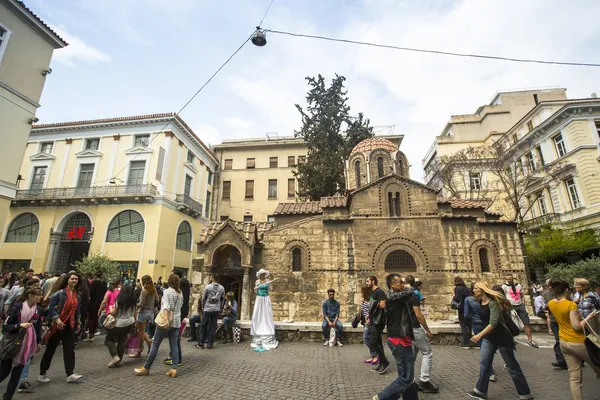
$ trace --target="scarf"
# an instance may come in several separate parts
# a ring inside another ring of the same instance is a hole
[[[20,365],[25,365],[35,350],[37,341],[35,329],[33,323],[27,329],[21,346],[17,354],[13,360],[13,367]],[[37,303],[30,307],[27,301],[23,302],[20,318],[20,323],[32,322],[32,320],[37,313]]]
[[[65,326],[69,326],[72,330],[75,328],[77,310],[78,304],[78,300],[75,291],[68,290],[70,288],[64,288],[67,298],[60,313],[59,317]],[[55,334],[58,329],[57,324],[54,324],[50,330],[46,334],[43,340],[44,344],[47,344],[51,337]]]

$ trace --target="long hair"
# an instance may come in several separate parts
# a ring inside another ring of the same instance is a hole
[[[457,277],[454,278],[454,282],[455,286],[466,286],[465,282],[464,282],[463,278],[457,276]]]
[[[368,302],[370,299],[370,298],[372,291],[368,286],[364,285],[361,288],[361,292],[364,300]]]
[[[79,280],[81,292],[81,298],[83,303],[89,303],[90,297],[90,290],[88,281],[80,276],[80,282]]]
[[[168,287],[173,288],[177,293],[181,293],[180,286],[180,280],[178,276],[174,274],[171,274],[168,279]]]
[[[110,285],[109,289],[111,292],[118,288],[121,283],[121,280],[117,278],[116,277]]]
[[[43,296],[43,292],[39,285],[32,285],[25,289],[21,295],[19,299],[20,302],[24,302],[27,301],[30,295],[34,295]]]
[[[151,296],[156,296],[156,288],[154,284],[153,283],[151,276],[147,275],[144,275],[141,280],[143,289],[146,290],[147,294]],[[149,284],[147,288],[146,287],[147,284]]]
[[[568,290],[569,290],[569,283],[563,280],[553,280],[555,279],[551,280],[550,285],[553,291],[556,298],[560,297],[561,296]]]
[[[59,286],[58,290],[60,290],[64,289],[68,286],[68,282],[69,280],[72,276],[76,276],[78,277],[78,281],[75,287],[75,292],[80,293],[81,291],[82,279],[80,275],[78,273],[74,272],[70,272],[64,276]]]
[[[136,306],[136,301],[135,299],[133,286],[129,285],[124,285],[121,289],[116,299],[116,303],[118,303],[118,307],[120,311],[124,311],[132,309]]]
[[[64,276],[62,276],[58,277],[52,286],[50,291],[50,295],[51,295],[58,291],[60,288],[66,275]]]
[[[510,302],[506,299],[505,295],[501,292],[493,289],[491,285],[487,282],[479,281],[474,284],[480,289],[493,301],[500,305],[502,309],[507,310],[511,308]]]

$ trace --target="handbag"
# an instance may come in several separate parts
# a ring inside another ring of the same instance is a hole
[[[165,319],[164,315],[164,311],[160,311],[157,315],[154,321],[157,327],[161,328],[162,329],[168,329],[170,325],[169,321]]]
[[[136,357],[140,355],[140,337],[136,335],[131,335],[127,338],[126,345],[126,353],[131,357]]]
[[[105,319],[103,323],[103,326],[107,329],[109,330],[114,328],[116,324],[116,319],[112,314],[108,314]]]
[[[27,330],[20,327],[16,333],[12,333],[8,332],[4,333],[0,342],[0,360],[9,360],[14,359],[18,353],[21,347]]]
[[[336,331],[334,327],[331,327],[330,330],[330,336],[328,341],[328,345],[331,346],[335,346],[337,341],[336,335]]]
[[[513,322],[517,327],[520,330],[518,331],[523,331],[524,329],[524,325],[522,321],[515,310],[513,309],[511,309],[510,314],[510,316]]]
[[[358,326],[358,324],[362,322],[361,314],[359,311],[355,317],[352,323],[352,327],[355,328],[359,327]]]
[[[587,329],[591,332],[586,336],[584,343],[589,356],[594,366],[600,366],[600,337],[594,330],[591,326],[587,320],[586,322]]]
[[[460,304],[462,303],[455,301],[457,300],[452,299],[450,306],[450,308],[454,310],[459,310],[460,308]]]
[[[519,335],[520,334],[520,330],[518,326],[513,319],[513,313],[517,313],[513,310],[508,311],[504,310],[502,313],[502,314],[505,324],[506,327],[512,336],[515,337]],[[516,318],[520,320],[517,314]]]

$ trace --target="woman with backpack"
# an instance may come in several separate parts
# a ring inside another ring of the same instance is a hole
[[[2,328],[3,335],[17,334],[20,330],[24,329],[25,331],[21,346],[17,351],[15,357],[3,359],[0,363],[0,383],[10,375],[6,391],[3,396],[3,400],[8,400],[12,399],[19,384],[21,374],[25,366],[34,353],[38,353],[41,349],[42,333],[42,324],[41,309],[38,309],[38,303],[43,299],[43,294],[42,290],[39,286],[35,285],[29,287],[25,290],[20,298],[9,311],[6,322]],[[7,349],[3,347],[2,352]]]
[[[469,320],[465,318],[464,311],[465,299],[470,295],[470,291],[462,278],[458,276],[454,278],[455,289],[454,287],[454,296],[452,300],[452,306],[457,308],[458,315],[463,341],[460,347],[467,349],[474,347],[474,345],[470,342],[471,332],[471,327],[469,324]]]
[[[107,330],[107,334],[105,340],[106,345],[112,358],[107,367],[114,368],[122,361],[125,349],[125,345],[127,337],[135,323],[135,319],[136,303],[134,295],[134,290],[133,286],[127,285],[121,289],[109,314],[115,318],[115,326]]]
[[[488,399],[487,395],[494,355],[498,349],[507,366],[520,398],[524,400],[533,399],[527,381],[515,356],[515,344],[509,324],[510,316],[505,312],[510,310],[510,303],[501,292],[495,291],[487,282],[476,282],[473,289],[474,295],[480,304],[479,315],[485,328],[478,334],[470,338],[474,344],[481,340],[480,357],[480,374],[475,389],[466,393],[469,397],[482,400]]]

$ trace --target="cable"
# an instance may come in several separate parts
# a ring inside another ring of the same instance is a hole
[[[272,5],[274,0],[271,0],[271,1],[266,11],[257,28],[260,28],[270,9]]]
[[[154,135],[144,148],[148,148],[150,145],[167,127],[195,98],[213,79],[246,44],[250,40],[252,36],[251,34],[235,51],[211,76],[179,110],[173,116],[161,129],[158,133],[154,134]],[[127,169],[128,165],[126,165],[111,178],[104,180],[95,182],[99,183],[112,180],[118,177],[121,173]],[[137,153],[130,161],[130,162],[135,160],[140,153]]]
[[[344,43],[370,46],[374,47],[416,52],[433,54],[451,56],[476,58],[507,61],[515,62],[560,65],[572,66],[595,67],[600,67],[600,64],[596,63],[587,63],[569,62],[529,59],[525,59],[508,57],[474,54],[451,52],[427,49],[405,47],[381,44],[344,39],[335,38],[316,35],[312,35],[289,32],[267,29],[264,30],[267,32],[297,37],[301,37],[331,41]]]

